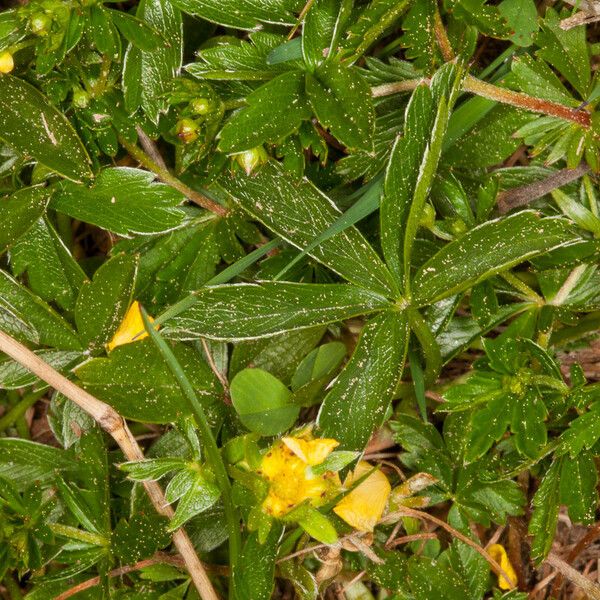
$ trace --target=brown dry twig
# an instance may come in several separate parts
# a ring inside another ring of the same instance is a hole
[[[23,345],[4,332],[0,330],[0,350],[75,403],[92,417],[117,443],[128,460],[133,461],[143,460],[144,456],[141,449],[124,420],[114,408],[96,398],[66,378]],[[202,600],[219,600],[205,569],[198,557],[191,541],[183,529],[178,529],[173,534],[173,541],[182,558]],[[156,481],[145,481],[143,486],[157,512],[169,518],[173,517],[173,510],[166,501],[163,491]]]
[[[553,173],[544,179],[522,186],[510,189],[500,193],[497,199],[498,210],[502,215],[513,209],[530,203],[540,198],[556,189],[575,181],[590,171],[589,166],[583,162],[574,169],[563,169]]]

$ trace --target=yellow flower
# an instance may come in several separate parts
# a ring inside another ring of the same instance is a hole
[[[498,585],[500,589],[507,590],[513,589],[518,584],[518,579],[515,571],[507,555],[505,548],[499,544],[493,544],[486,550],[489,554],[500,566],[509,578],[508,581],[505,576],[498,575]]]
[[[0,73],[6,74],[12,72],[14,68],[14,60],[12,55],[9,51],[5,51],[0,54]]]
[[[138,301],[134,301],[128,310],[123,320],[119,326],[112,339],[107,345],[108,351],[112,351],[116,347],[137,341],[148,337],[148,333],[145,330],[139,303]],[[153,317],[149,317],[150,322],[154,321]]]
[[[391,486],[387,478],[381,471],[377,470],[370,475],[335,506],[334,512],[355,529],[365,532],[372,532],[375,526],[380,519],[386,507],[391,490]],[[353,482],[361,478],[373,468],[367,461],[360,461],[353,473],[344,482],[345,487],[350,487]]]
[[[263,457],[259,472],[269,483],[268,495],[263,503],[263,508],[266,513],[276,517],[282,517],[300,504],[308,500],[311,505],[316,506],[322,505],[333,494],[340,484],[337,474],[329,471],[319,475],[311,475],[308,467],[321,464],[339,443],[333,439],[307,439],[299,437],[286,437],[274,445]]]

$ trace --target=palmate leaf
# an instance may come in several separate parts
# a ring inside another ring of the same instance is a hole
[[[277,162],[269,162],[261,168],[259,172],[250,177],[239,174],[221,178],[218,186],[228,194],[232,200],[282,238],[302,250],[324,232],[340,218],[341,213],[329,198],[307,179],[296,183]],[[309,252],[311,256],[351,282],[386,296],[397,295],[397,288],[390,273],[374,250],[356,228],[348,227],[324,241]]]
[[[324,400],[319,413],[318,424],[324,436],[337,439],[343,448],[349,450],[363,450],[375,428],[382,424],[401,374],[408,341],[408,319],[404,312],[390,311],[375,318],[366,325],[351,360],[336,380],[331,390]]]
[[[383,310],[390,307],[390,303],[379,295],[351,285],[335,284],[303,284],[279,282],[265,282],[257,284],[237,284],[208,287],[196,292],[191,307],[165,322],[165,328],[162,333],[167,337],[182,339],[197,339],[202,337],[234,341],[266,337],[280,333],[329,323]]]

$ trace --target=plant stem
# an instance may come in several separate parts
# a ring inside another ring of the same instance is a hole
[[[181,390],[188,401],[200,433],[201,440],[208,462],[213,469],[222,495],[224,508],[229,531],[230,567],[235,569],[241,548],[240,521],[238,514],[232,499],[231,485],[223,459],[214,437],[203,407],[182,367],[167,343],[157,331],[149,320],[145,310],[142,306],[142,317],[148,334],[162,355],[168,367],[180,386]]]
[[[555,172],[544,179],[537,181],[518,187],[509,189],[498,194],[497,201],[498,210],[502,215],[515,208],[526,205],[540,198],[556,189],[575,181],[589,172],[590,168],[584,161],[579,166],[574,169],[562,169]]]
[[[0,330],[0,352],[3,352],[78,405],[91,416],[116,441],[128,461],[144,460],[144,454],[129,429],[124,419],[109,405],[99,400],[66,378],[25,346],[4,332]],[[173,533],[173,541],[184,561],[187,569],[202,600],[220,600],[217,595],[205,569],[198,557],[191,541],[182,528]],[[160,486],[156,481],[145,481],[143,486],[157,512],[169,518],[175,514],[167,502]]]
[[[134,158],[144,167],[155,174],[163,182],[172,187],[180,192],[190,200],[203,208],[223,217],[228,214],[228,210],[224,207],[200,193],[195,191],[158,164],[140,148],[121,137],[119,140],[121,144],[133,158]]]
[[[432,332],[418,310],[410,308],[408,312],[410,325],[416,336],[422,348],[426,363],[424,377],[425,385],[428,386],[435,382],[441,370],[442,364],[442,359],[439,346]]]
[[[461,85],[463,90],[494,101],[531,111],[552,116],[576,123],[586,128],[591,127],[591,118],[590,113],[584,110],[577,110],[558,103],[541,99],[482,81],[468,74]],[[411,91],[421,84],[429,84],[430,80],[426,78],[422,78],[384,84],[371,88],[372,97],[382,97],[402,92]]]
[[[581,264],[573,269],[565,280],[563,284],[554,297],[548,304],[552,306],[560,306],[564,303],[579,281],[581,277],[585,272],[587,268],[587,264]]]
[[[499,274],[503,279],[517,290],[522,293],[525,298],[530,301],[537,304],[542,305],[544,304],[544,299],[539,295],[530,287],[518,277],[510,271]]]
[[[587,111],[574,109],[555,102],[548,101],[519,92],[496,86],[492,84],[482,81],[468,74],[463,83],[464,90],[483,97],[530,111],[544,114],[575,122],[584,127],[589,128],[591,124],[591,120],[590,115]]]
[[[42,390],[34,391],[24,395],[21,400],[0,418],[0,432],[5,430],[16,422],[19,418],[23,416],[29,407],[33,406],[38,400],[46,394],[48,388],[45,386]]]

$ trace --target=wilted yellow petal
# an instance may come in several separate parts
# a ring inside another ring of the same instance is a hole
[[[505,549],[501,544],[493,544],[486,550],[490,555],[500,566],[509,578],[508,582],[505,576],[498,575],[498,586],[504,590],[509,590],[517,586],[518,581],[516,573],[511,563],[510,562]]]
[[[365,532],[371,532],[383,514],[391,491],[391,486],[387,478],[381,471],[376,470],[349,494],[342,499],[334,508],[334,512],[355,529]],[[360,461],[353,473],[345,480],[345,486],[349,487],[355,481],[361,478],[373,468],[368,462]]]
[[[107,345],[108,351],[112,351],[116,347],[146,338],[148,334],[145,330],[141,312],[139,301],[134,301],[128,310],[123,320],[119,326],[112,339]],[[153,317],[149,317],[150,322],[154,321]]]
[[[281,440],[293,453],[305,463],[310,466],[321,464],[339,443],[335,439],[319,438],[312,440],[306,440],[301,438],[291,437],[285,437]]]

